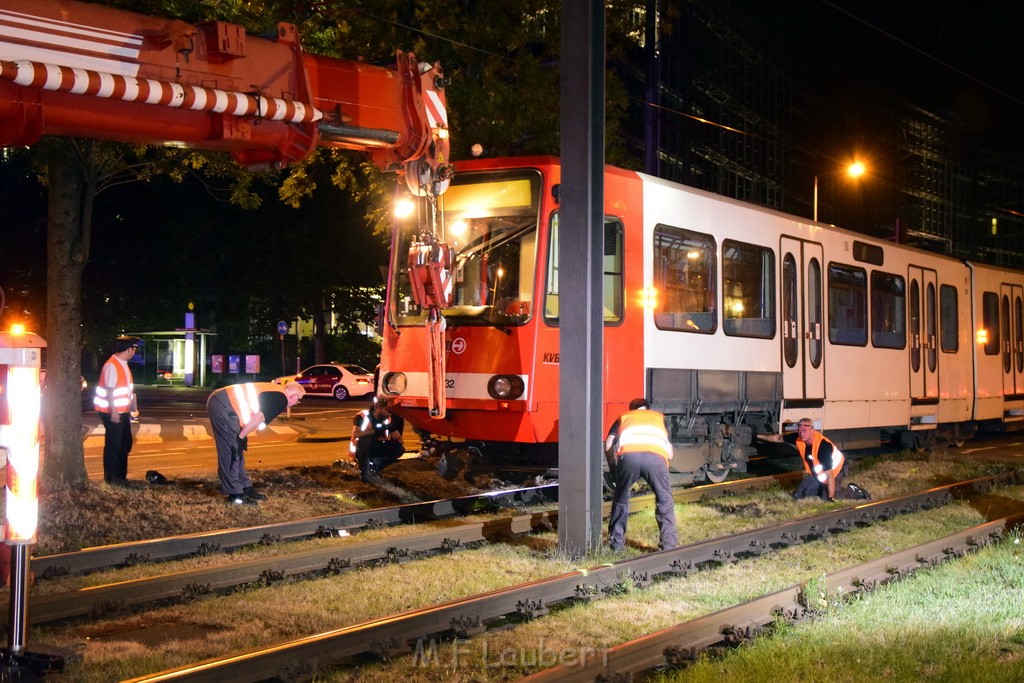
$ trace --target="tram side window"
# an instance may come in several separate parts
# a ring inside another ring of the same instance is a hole
[[[622,322],[624,313],[624,279],[623,268],[624,258],[623,235],[623,224],[619,220],[606,217],[605,224],[602,262],[603,278],[603,307],[605,324]],[[559,268],[560,259],[559,232],[559,215],[556,211],[551,220],[550,243],[546,273],[544,304],[545,320],[557,326],[559,318],[559,293],[560,289]]]
[[[723,330],[727,335],[769,338],[773,337],[776,329],[774,299],[775,286],[774,279],[774,253],[768,248],[725,239],[723,244],[722,270],[723,286]]]
[[[655,229],[653,239],[654,265],[654,281],[658,294],[654,315],[654,323],[659,329],[702,333],[713,333],[716,328],[716,245],[713,236],[659,224]]]
[[[906,346],[906,304],[905,281],[903,277],[875,270],[871,274],[871,313],[872,343],[874,347],[900,349]]]
[[[959,329],[958,294],[955,287],[948,285],[941,285],[939,293],[940,297],[940,347],[943,352],[956,353],[959,348]]]
[[[863,269],[831,263],[828,268],[828,297],[829,311],[828,315],[829,341],[833,344],[863,346],[867,344],[867,280],[866,273]]]
[[[999,299],[998,294],[994,292],[987,291],[982,294],[982,309],[984,330],[987,334],[984,344],[984,351],[986,355],[998,355],[1000,351]]]

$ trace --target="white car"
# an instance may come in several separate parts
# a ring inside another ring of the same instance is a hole
[[[331,396],[340,401],[353,397],[371,396],[374,391],[374,374],[358,365],[349,364],[331,363],[311,366],[303,370],[298,375],[290,375],[277,378],[271,381],[276,384],[284,384],[294,381],[302,385],[308,394],[314,395]]]

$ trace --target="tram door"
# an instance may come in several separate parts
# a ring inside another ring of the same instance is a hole
[[[1024,288],[1018,285],[1002,284],[1000,288],[1000,312],[999,317],[1003,379],[1003,392],[1005,396],[1024,394],[1024,300]]]
[[[927,399],[938,398],[937,313],[937,276],[934,270],[911,266],[909,270],[909,290],[908,299],[910,355],[910,379],[912,399]]]
[[[781,240],[783,377],[786,400],[821,400],[825,399],[823,354],[824,350],[823,285],[822,248],[821,244],[784,237]]]

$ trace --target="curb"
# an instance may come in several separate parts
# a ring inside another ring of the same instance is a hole
[[[325,432],[319,433],[315,431],[300,434],[295,441],[304,442],[325,442],[350,441],[350,435],[345,435],[339,432]]]

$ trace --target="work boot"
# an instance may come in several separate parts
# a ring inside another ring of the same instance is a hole
[[[364,483],[368,483],[376,485],[380,485],[383,481],[376,467],[372,463],[368,462],[362,470],[360,478]]]
[[[249,498],[242,494],[228,494],[226,497],[226,502],[230,505],[256,505],[257,501]]]
[[[255,490],[254,487],[251,486],[244,489],[242,495],[250,500],[255,501],[262,501],[267,499],[267,496]]]

